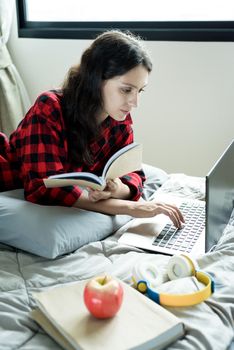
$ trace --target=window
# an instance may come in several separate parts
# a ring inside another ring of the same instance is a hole
[[[107,29],[116,29],[129,30],[139,35],[147,40],[192,41],[234,41],[234,0],[228,0],[120,0],[116,1],[106,0],[87,0],[83,1],[77,0],[17,0],[18,28],[19,37],[78,39],[92,39],[99,33]]]

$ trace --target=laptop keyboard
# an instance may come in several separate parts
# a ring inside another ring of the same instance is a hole
[[[205,202],[183,202],[179,207],[185,219],[185,225],[182,229],[178,229],[172,224],[167,224],[158,236],[154,240],[153,244],[161,247],[177,250],[189,253],[198,239],[203,230],[205,226]]]

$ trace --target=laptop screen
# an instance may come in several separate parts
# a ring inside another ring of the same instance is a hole
[[[234,140],[227,148],[211,170],[206,177],[206,251],[209,251],[213,246],[217,244],[222,234],[225,227],[229,221],[232,211],[234,207]]]

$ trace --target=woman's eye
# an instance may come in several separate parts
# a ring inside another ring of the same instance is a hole
[[[127,88],[122,88],[121,91],[125,94],[127,94],[131,92],[131,89]]]

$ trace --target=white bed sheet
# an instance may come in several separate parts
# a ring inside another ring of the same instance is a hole
[[[33,292],[91,277],[104,272],[109,273],[130,284],[132,268],[137,261],[154,257],[155,263],[162,266],[166,264],[170,257],[158,254],[150,254],[138,249],[118,244],[118,233],[102,241],[89,244],[70,254],[51,260],[32,255],[16,249],[0,245],[0,349],[47,350],[60,348],[29,316],[30,310],[36,306],[32,296]],[[167,308],[173,313],[184,321],[186,333],[185,337],[176,342],[167,349],[172,350],[225,350],[230,347],[234,334],[233,326],[234,316],[234,216],[226,229],[215,251],[199,257],[197,261],[201,269],[211,274],[215,281],[216,291],[208,300],[196,306],[183,308]],[[204,179],[191,177],[181,174],[172,174],[159,191],[174,193],[178,195],[199,198],[204,198]],[[186,279],[186,285],[183,279],[164,284],[160,291],[176,292],[195,291],[199,287],[193,277]]]

